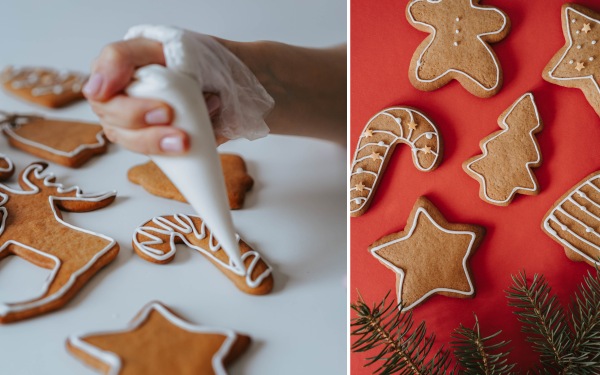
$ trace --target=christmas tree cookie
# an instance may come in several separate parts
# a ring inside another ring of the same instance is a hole
[[[543,123],[540,117],[532,93],[526,93],[520,98],[498,118],[498,123],[503,130],[495,132],[481,140],[480,147],[484,154],[470,158],[463,163],[464,171],[480,183],[480,198],[486,202],[500,206],[508,206],[514,198],[516,193],[530,195],[537,195],[540,191],[539,185],[531,168],[540,166],[542,162],[541,152],[535,135],[543,129]]]
[[[408,145],[411,151],[414,165],[420,170],[426,172],[436,169],[442,161],[443,149],[443,142],[437,128],[431,119],[421,111],[410,107],[399,106],[388,108],[378,113],[369,120],[360,137],[352,162],[350,180],[350,215],[356,217],[365,213],[369,207],[396,146],[401,143]]]
[[[413,55],[409,70],[409,79],[415,88],[425,91],[432,91],[444,86],[454,79],[458,80],[464,88],[474,95],[484,98],[494,96],[502,87],[503,79],[501,66],[496,55],[488,43],[499,42],[507,36],[512,26],[507,15],[497,8],[479,4],[479,0],[412,0],[407,5],[406,16],[410,24],[417,29],[431,34],[419,46]]]

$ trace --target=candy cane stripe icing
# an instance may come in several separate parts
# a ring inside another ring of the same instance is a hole
[[[176,243],[184,243],[189,247],[198,251],[205,256],[214,264],[244,292],[257,295],[269,293],[273,285],[272,268],[263,260],[258,252],[252,249],[236,234],[242,252],[242,256],[246,269],[243,274],[234,267],[216,239],[209,230],[203,220],[197,216],[182,214],[177,214],[169,216],[157,216],[136,229],[133,236],[133,245],[136,253],[146,260],[156,263],[166,263],[172,260],[176,252]]]
[[[550,237],[563,246],[567,257],[574,261],[584,261],[592,266],[599,265],[598,258],[600,254],[600,171],[589,175],[559,199],[555,204],[546,214],[542,222],[542,228]]]
[[[414,165],[418,170],[426,172],[436,169],[442,161],[443,151],[443,142],[436,126],[430,118],[422,112],[411,107],[399,106],[385,109],[371,118],[361,133],[351,166],[350,185],[350,215],[354,217],[360,216],[367,211],[395,148],[400,142],[410,147]]]

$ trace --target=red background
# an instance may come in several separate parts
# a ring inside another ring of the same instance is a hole
[[[395,284],[395,274],[379,263],[366,249],[370,244],[385,235],[403,230],[412,207],[418,197],[423,195],[430,199],[450,222],[479,224],[486,227],[487,235],[471,261],[477,296],[473,299],[457,299],[437,295],[413,311],[416,322],[426,320],[428,331],[437,334],[436,348],[450,341],[450,335],[459,324],[471,327],[474,323],[473,312],[477,314],[485,335],[504,330],[499,339],[512,341],[508,347],[515,347],[508,359],[524,371],[539,361],[539,355],[532,350],[503,292],[511,285],[511,275],[525,268],[530,280],[534,273],[543,273],[565,306],[570,302],[569,296],[592,268],[586,264],[572,262],[565,256],[563,248],[540,229],[543,216],[558,198],[587,175],[600,169],[600,120],[580,90],[560,87],[542,80],[542,70],[555,53],[565,44],[561,26],[561,6],[565,1],[552,0],[518,1],[482,0],[482,4],[496,6],[509,15],[513,29],[503,41],[492,45],[504,70],[504,86],[496,96],[484,100],[469,94],[456,80],[436,91],[422,92],[412,86],[408,78],[410,60],[416,48],[427,35],[410,26],[405,16],[406,0],[352,0],[351,5],[351,134],[350,153],[352,157],[362,130],[369,119],[380,110],[393,105],[413,106],[425,112],[435,121],[445,143],[445,157],[439,168],[431,172],[420,172],[413,165],[408,147],[400,144],[391,160],[370,208],[363,216],[351,219],[351,301],[357,301],[357,288],[368,303],[379,302]],[[508,207],[498,207],[484,202],[478,196],[479,183],[462,171],[461,164],[468,158],[481,153],[478,144],[481,139],[499,129],[496,118],[526,91],[532,91],[545,126],[543,131],[537,135],[543,158],[542,166],[534,170],[542,190],[539,196],[518,195]],[[363,368],[368,353],[352,353],[351,359],[352,374],[371,374],[376,368]],[[600,13],[600,2],[588,0],[576,2]]]

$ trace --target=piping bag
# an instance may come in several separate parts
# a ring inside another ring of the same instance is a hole
[[[186,155],[173,157],[168,156],[148,155],[174,184],[208,226],[228,256],[234,272],[242,276],[246,274],[246,268],[242,260],[239,246],[236,236],[227,196],[225,183],[212,125],[201,89],[193,76],[158,65],[149,65],[136,70],[135,79],[126,89],[128,96],[160,100],[173,107],[175,117],[171,125],[186,131],[190,138],[190,150]]]

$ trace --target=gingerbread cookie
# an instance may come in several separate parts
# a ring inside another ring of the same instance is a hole
[[[19,175],[19,183],[22,190],[16,190],[0,183],[0,213],[2,217],[0,227],[0,259],[12,254],[16,255],[38,266],[52,270],[39,296],[31,300],[14,303],[0,303],[0,323],[7,323],[35,316],[61,307],[68,302],[83,285],[101,268],[113,260],[119,252],[119,246],[115,240],[104,235],[74,226],[62,220],[60,210],[75,212],[86,212],[105,207],[114,201],[116,195],[115,191],[97,194],[84,194],[79,187],[64,188],[62,184],[55,183],[55,177],[51,173],[43,174],[47,164],[39,162],[30,165]]]
[[[396,273],[396,284],[398,300],[403,302],[406,311],[421,304],[435,294],[459,298],[474,298],[475,292],[469,263],[469,259],[479,246],[486,232],[485,228],[477,225],[448,223],[438,209],[424,197],[420,197],[415,204],[403,231],[386,236],[373,243],[369,248],[372,255],[384,265]]]
[[[484,154],[473,157],[465,161],[462,166],[465,172],[480,183],[479,197],[486,202],[500,206],[508,206],[512,201],[517,193],[528,195],[539,195],[540,188],[536,178],[531,169],[540,166],[542,162],[541,152],[535,135],[543,129],[543,123],[540,117],[532,93],[526,93],[520,98],[498,118],[498,124],[503,130],[492,133],[480,141],[480,147]]]
[[[14,171],[14,166],[11,160],[5,155],[1,153],[0,154],[0,179],[4,180],[9,178],[13,175]]]
[[[198,251],[205,256],[231,280],[239,289],[248,294],[261,295],[269,293],[273,286],[272,268],[263,260],[258,252],[254,250],[236,235],[239,242],[241,253],[241,258],[246,268],[245,274],[239,274],[235,267],[231,264],[229,258],[200,217],[182,214],[174,215],[156,217],[137,228],[133,236],[133,247],[136,253],[145,260],[155,263],[163,264],[171,261],[176,253],[175,243],[184,243],[190,248]]]
[[[443,141],[433,121],[421,111],[411,107],[398,106],[388,108],[378,113],[369,120],[362,133],[357,146],[351,166],[350,185],[350,215],[354,217],[360,216],[368,210],[375,193],[396,146],[401,143],[408,145],[411,151],[414,165],[420,170],[426,172],[436,169],[442,161],[443,151]]]
[[[423,91],[432,91],[444,86],[454,79],[458,80],[464,88],[474,95],[483,98],[494,96],[501,89],[503,81],[502,70],[499,60],[493,50],[488,44],[498,42],[507,36],[511,27],[510,20],[506,14],[497,8],[485,5],[479,5],[479,0],[413,0],[407,5],[406,16],[410,24],[417,29],[431,34],[419,46],[413,55],[409,70],[409,78],[414,87]]]
[[[600,116],[600,87],[598,83],[600,76],[600,22],[600,15],[580,5],[567,3],[562,6],[562,28],[566,43],[554,56],[543,70],[542,77],[547,81],[561,86],[581,89],[596,112]]]
[[[244,203],[246,192],[252,188],[254,181],[246,172],[246,166],[244,160],[239,156],[231,154],[220,154],[221,163],[226,185],[231,210],[232,209],[241,209]],[[141,185],[147,191],[152,194],[166,198],[177,200],[183,202],[187,202],[183,196],[168,178],[154,162],[150,161],[145,164],[136,166],[130,169],[128,173],[128,179],[132,182]]]
[[[81,90],[88,77],[84,74],[63,70],[56,70],[45,68],[31,68],[27,67],[17,68],[9,66],[0,73],[0,79],[2,82],[5,90],[26,100],[50,108],[57,108],[65,106],[71,103],[84,98]]]
[[[67,340],[67,347],[70,352],[91,366],[106,374],[112,375],[195,374],[209,374],[226,375],[225,365],[233,361],[246,351],[251,341],[250,337],[236,333],[232,330],[192,324],[182,319],[159,302],[151,302],[132,320],[127,328],[119,330],[70,336]]]
[[[40,116],[20,115],[5,115],[4,120],[0,121],[3,132],[12,146],[36,156],[68,167],[75,168],[80,166],[95,155],[105,153],[107,149],[107,141],[101,126],[94,124],[61,120],[46,119]]]
[[[576,262],[583,261],[592,266],[600,265],[598,261],[600,254],[600,171],[590,174],[560,198],[556,202],[546,214],[542,222],[542,228],[546,234],[562,245],[568,258]]]

